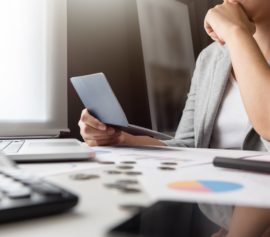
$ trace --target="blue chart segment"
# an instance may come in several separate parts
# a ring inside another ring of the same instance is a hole
[[[181,181],[170,183],[168,186],[169,188],[180,191],[200,192],[209,193],[215,193],[230,192],[239,190],[243,188],[241,184],[230,182],[217,181],[207,180],[191,180],[187,181]]]

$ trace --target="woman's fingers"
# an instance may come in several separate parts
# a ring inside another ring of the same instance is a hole
[[[105,131],[99,130],[86,124],[81,121],[80,120],[79,124],[81,136],[85,139],[96,139],[100,138],[117,136],[120,132],[120,131],[111,127],[107,127],[107,128]]]
[[[225,43],[224,40],[221,39],[213,29],[209,23],[208,22],[208,17],[206,17],[204,23],[204,27],[206,32],[209,36],[210,38],[211,36],[212,40],[217,42],[223,45]]]
[[[120,144],[122,140],[121,136],[116,137],[110,138],[99,140],[84,140],[86,141],[84,142],[90,146],[98,146],[115,145]]]
[[[85,142],[90,146],[101,146],[119,144],[123,139],[121,135],[121,131],[118,129],[107,126],[91,115],[89,113],[85,108],[82,112],[80,120],[78,124],[80,128],[80,133]]]
[[[213,40],[221,44],[222,45],[226,44],[225,43],[222,39],[221,40],[215,32],[212,32],[208,34]]]
[[[209,22],[210,21],[211,23],[211,15],[213,11],[214,10],[209,10],[205,18],[204,23],[204,28],[206,32],[212,39],[213,40],[222,44],[224,44],[224,40],[220,39],[220,38],[214,30]]]
[[[100,121],[89,114],[87,109],[84,109],[81,114],[81,116],[80,121],[81,121],[86,124],[90,126],[99,130],[103,130],[103,131],[107,129],[106,125],[101,122]]]
[[[230,38],[233,33],[235,28],[238,28],[244,30],[253,35],[256,29],[255,25],[249,18],[242,5],[232,0],[228,0],[221,4],[217,5],[213,8],[208,11],[204,23],[204,28],[207,33],[213,40],[223,44],[228,40],[230,40]]]

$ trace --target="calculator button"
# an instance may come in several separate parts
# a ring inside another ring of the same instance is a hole
[[[46,183],[42,183],[40,184],[34,184],[30,185],[33,190],[42,194],[50,196],[62,196],[62,193],[60,189],[52,185]]]
[[[22,189],[12,190],[11,190],[5,194],[9,197],[9,198],[14,199],[29,198],[31,195],[31,190],[28,188],[20,188]]]
[[[3,180],[2,182],[1,180],[0,189],[1,190],[4,192],[8,192],[6,191],[18,189],[22,187],[22,184],[15,182],[11,180]]]
[[[32,184],[37,184],[42,183],[42,179],[35,176],[29,177],[31,176],[24,175],[26,176],[16,177],[16,181],[17,180],[25,184],[31,185]]]
[[[9,168],[2,168],[4,169],[0,169],[1,173],[7,176],[12,177],[16,175],[18,175],[23,171],[17,170],[19,169]]]

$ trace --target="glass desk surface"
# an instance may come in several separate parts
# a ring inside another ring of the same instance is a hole
[[[147,208],[142,208],[135,214],[132,217],[116,226],[109,231],[108,236],[117,237],[134,237],[138,236],[143,237],[226,237],[266,237],[270,236],[270,209],[239,206],[236,207],[215,205],[168,201],[160,201]]]

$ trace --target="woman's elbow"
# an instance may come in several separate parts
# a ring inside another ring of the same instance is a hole
[[[255,125],[254,126],[255,131],[264,139],[268,141],[270,141],[270,116],[266,119],[261,121]]]

